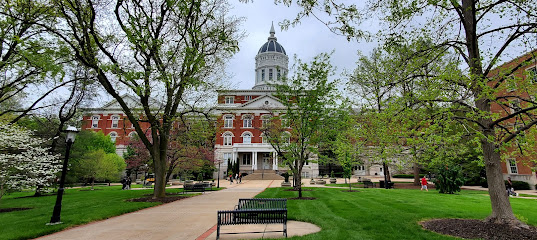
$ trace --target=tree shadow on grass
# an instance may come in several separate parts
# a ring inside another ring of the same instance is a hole
[[[20,211],[32,209],[33,208],[0,208],[0,213],[12,212],[16,211]]]

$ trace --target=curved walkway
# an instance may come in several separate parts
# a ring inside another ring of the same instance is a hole
[[[76,227],[38,238],[44,240],[100,239],[113,239],[117,240],[128,239],[152,240],[177,239],[215,239],[216,218],[217,210],[233,209],[239,198],[251,198],[263,191],[273,183],[273,181],[251,180],[238,184],[228,185],[229,181],[222,184],[228,189],[214,192],[207,192],[202,195],[149,208],[81,226]],[[296,235],[303,235],[321,230],[314,225],[291,221],[288,225],[289,236]],[[239,234],[237,235],[222,235],[221,239],[240,239],[270,237],[269,235],[251,235]],[[222,232],[231,231],[253,231],[249,230],[237,230],[251,225],[241,225],[228,228],[222,228]],[[280,225],[272,224],[276,227],[283,227]],[[281,233],[274,237],[282,237]],[[268,224],[265,229],[269,231]]]

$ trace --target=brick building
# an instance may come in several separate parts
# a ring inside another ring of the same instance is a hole
[[[498,114],[498,118],[509,116],[509,115],[531,106],[531,101],[535,101],[535,90],[533,84],[537,83],[537,67],[535,55],[537,54],[537,49],[516,58],[492,70],[488,76],[491,79],[503,79],[502,83],[498,85],[498,81],[490,81],[489,86],[499,85],[496,96],[499,97],[497,102],[491,104],[491,112]],[[515,146],[508,148],[502,155],[506,156],[505,163],[501,165],[504,178],[511,177],[512,180],[528,182],[533,189],[537,183],[537,178],[535,174],[535,161],[537,156],[528,155],[527,153],[521,154],[519,149]],[[503,127],[511,131],[516,131],[525,124],[533,120],[535,110],[531,110],[524,114],[501,123]],[[512,140],[516,144],[517,138]],[[535,149],[537,146],[530,146]]]

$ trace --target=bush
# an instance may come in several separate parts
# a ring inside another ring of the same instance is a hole
[[[512,181],[512,187],[516,190],[530,190],[530,188],[529,183],[522,181]],[[506,186],[507,185],[507,181],[505,181]]]
[[[434,181],[436,186],[440,193],[453,194],[460,191],[460,187],[464,184],[464,179],[460,165],[450,164],[452,165],[446,165],[439,168],[436,180]]]
[[[391,177],[398,178],[414,178],[414,175],[412,174],[396,174]],[[425,176],[425,174],[419,174],[420,179],[421,178]]]

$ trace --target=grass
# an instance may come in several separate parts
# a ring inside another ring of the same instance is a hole
[[[419,239],[457,239],[427,231],[422,229],[418,222],[424,220],[436,218],[464,218],[483,219],[489,215],[491,211],[489,198],[485,191],[466,191],[453,195],[440,194],[436,191],[424,192],[418,190],[396,189],[359,189],[360,192],[344,192],[340,189],[322,188],[311,188],[312,191],[303,191],[304,197],[315,197],[317,200],[288,200],[289,219],[308,222],[315,224],[321,228],[321,232],[300,237],[293,237],[292,239]],[[510,198],[516,216],[529,220],[527,222],[532,225],[537,225],[537,207],[536,200]],[[255,197],[264,198],[288,198],[297,196],[296,192],[286,191],[282,188],[270,188]]]
[[[45,225],[50,221],[56,199],[56,195],[37,197],[26,197],[33,195],[33,192],[18,192],[3,197],[0,201],[0,208],[33,208],[28,210],[0,213],[0,239],[24,239],[33,238],[59,231],[66,228],[108,218],[160,204],[161,203],[133,202],[124,201],[133,198],[146,197],[144,195],[153,193],[153,189],[124,191],[121,190],[121,186],[99,186],[93,191],[89,191],[90,187],[84,188],[66,189],[63,196],[61,218],[62,224],[49,226]],[[181,192],[183,189],[167,189],[166,193],[174,193]]]

